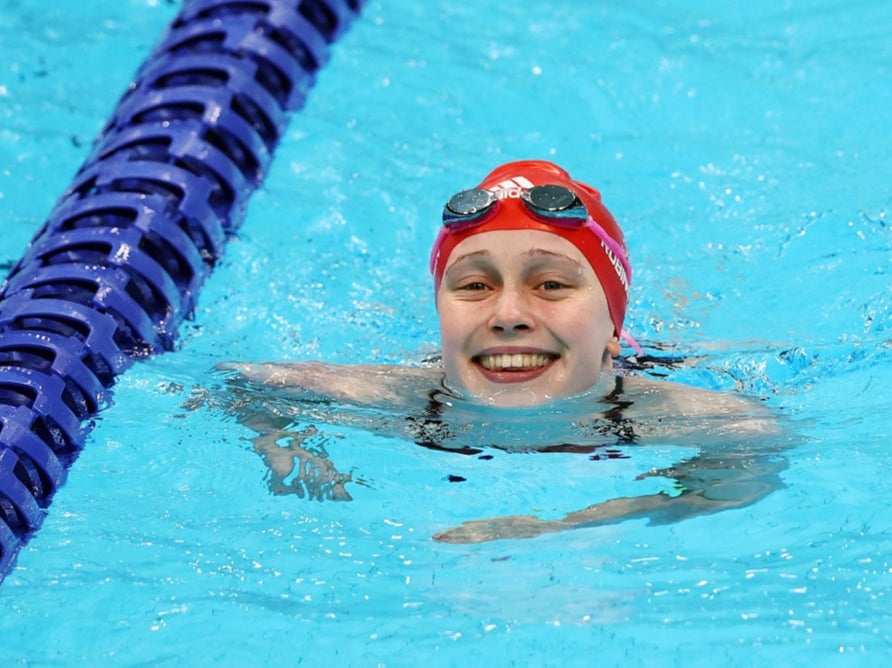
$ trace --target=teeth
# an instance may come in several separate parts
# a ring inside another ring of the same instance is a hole
[[[498,354],[494,355],[480,355],[479,362],[485,369],[492,370],[529,369],[542,367],[548,364],[551,360],[550,355],[540,354]]]

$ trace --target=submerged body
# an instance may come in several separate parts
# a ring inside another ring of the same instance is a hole
[[[614,499],[571,513],[561,520],[544,521],[529,515],[480,519],[438,533],[434,539],[447,542],[470,542],[526,537],[573,528],[612,523],[636,517],[648,517],[653,522],[667,522],[749,505],[783,486],[778,474],[787,467],[782,452],[793,445],[791,438],[765,406],[745,398],[632,375],[618,375],[605,370],[596,386],[583,394],[532,408],[497,408],[466,400],[446,386],[443,369],[384,365],[347,366],[316,363],[227,364],[229,379],[227,408],[258,435],[252,439],[254,448],[271,469],[270,488],[276,494],[296,494],[320,499],[349,500],[350,475],[340,474],[324,453],[304,445],[314,431],[294,427],[309,422],[349,426],[433,448],[473,455],[495,449],[517,452],[570,452],[588,455],[614,452],[621,447],[634,458],[634,447],[673,444],[692,448],[698,453],[665,469],[643,471],[639,478],[658,476],[671,480],[678,494],[661,493]]]

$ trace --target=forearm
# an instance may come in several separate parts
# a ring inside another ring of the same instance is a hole
[[[433,540],[450,543],[475,543],[506,539],[530,538],[571,529],[601,526],[619,523],[629,519],[650,517],[653,523],[664,523],[744,505],[742,502],[712,500],[690,491],[677,496],[671,496],[663,493],[634,497],[624,497],[613,499],[570,513],[560,520],[542,520],[530,515],[505,516],[482,520],[471,521],[436,534]]]
[[[676,477],[681,491],[677,496],[664,493],[611,499],[568,514],[560,520],[542,520],[530,515],[506,516],[467,522],[460,526],[448,529],[435,535],[433,539],[440,542],[467,543],[516,538],[529,538],[570,529],[611,525],[631,519],[648,519],[650,524],[665,524],[753,504],[783,486],[779,473],[785,466],[785,460],[770,458],[736,462],[741,468],[710,469],[703,465],[718,463],[712,460],[691,461],[672,470],[654,471],[641,477],[657,475]]]

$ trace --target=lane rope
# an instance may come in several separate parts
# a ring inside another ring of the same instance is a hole
[[[65,191],[0,289],[0,582],[12,567],[21,545],[38,529],[53,496],[84,443],[90,420],[105,405],[116,378],[136,361],[172,348],[183,319],[193,310],[201,287],[224,252],[226,238],[240,228],[249,197],[262,182],[291,112],[300,109],[319,69],[328,61],[330,46],[357,16],[365,0],[194,0],[185,4],[120,100],[69,188]]]

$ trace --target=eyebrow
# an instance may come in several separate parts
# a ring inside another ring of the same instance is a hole
[[[532,257],[544,256],[564,260],[580,267],[583,266],[580,262],[566,254],[561,252],[537,248],[533,248],[526,252],[525,255]]]
[[[482,250],[476,251],[458,256],[454,261],[450,263],[446,271],[448,271],[459,264],[474,259],[484,259],[492,255],[489,250],[484,249]]]
[[[532,248],[522,254],[532,260],[544,258],[560,260],[568,263],[577,269],[582,269],[583,264],[565,253],[538,248]],[[485,263],[491,261],[492,253],[487,249],[480,249],[457,257],[444,272],[444,275],[450,273],[454,270],[467,262],[480,261]]]

